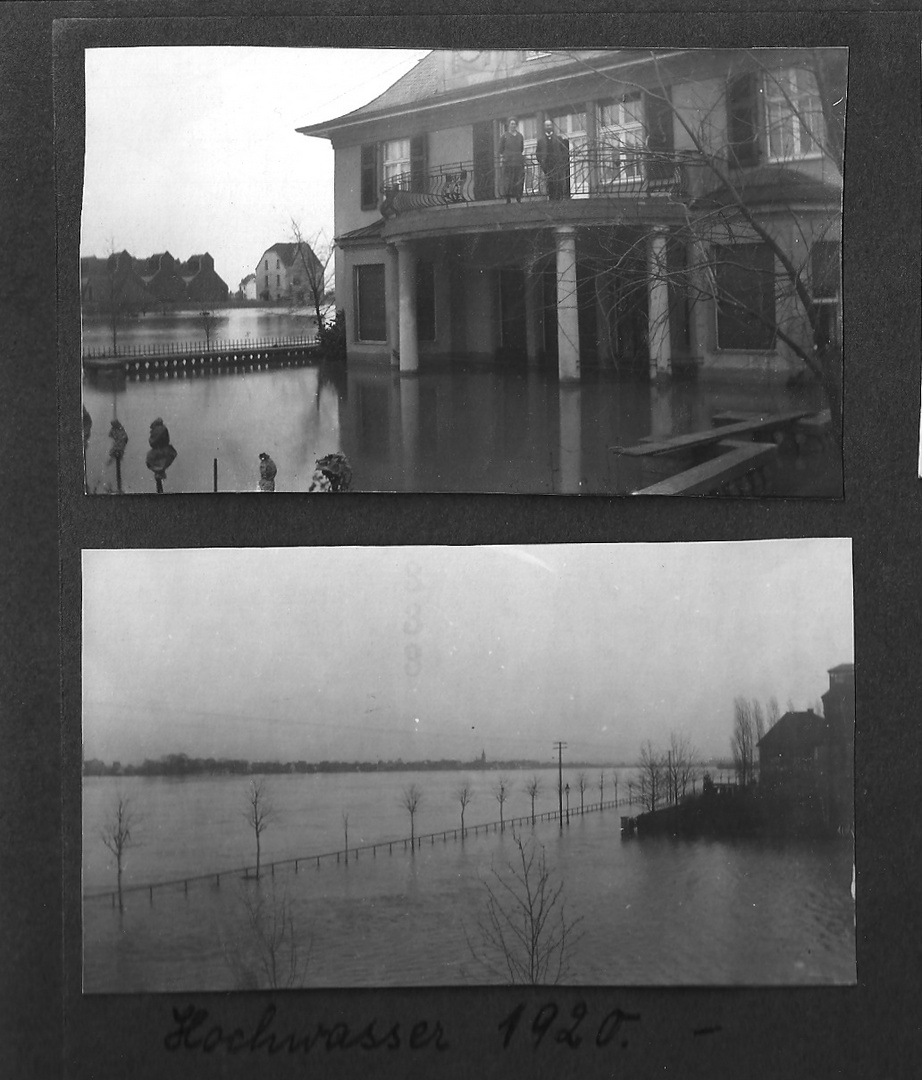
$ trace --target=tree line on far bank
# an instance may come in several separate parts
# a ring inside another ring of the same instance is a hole
[[[510,760],[486,762],[478,758],[467,761],[452,759],[405,761],[399,759],[368,761],[323,760],[318,762],[296,761],[252,761],[234,758],[192,757],[181,753],[165,755],[157,759],[147,759],[141,764],[123,764],[119,761],[107,763],[97,758],[86,759],[83,764],[83,776],[160,776],[343,773],[343,772],[497,770],[547,769],[551,767],[551,763],[532,760]],[[625,766],[612,765],[598,766],[585,764],[585,768],[616,768]],[[581,763],[569,763],[568,768],[581,767]]]

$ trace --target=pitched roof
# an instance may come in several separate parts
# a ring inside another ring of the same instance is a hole
[[[385,223],[385,218],[380,218],[369,225],[358,228],[335,238],[335,242],[340,245],[344,243],[349,244],[377,238],[381,236]]]
[[[181,263],[181,272],[186,273],[193,272],[198,273],[202,268],[203,264],[202,260],[210,254],[206,252],[205,253],[195,254],[191,255]]]
[[[372,101],[346,115],[357,116],[367,112],[373,112],[422,100],[445,90],[442,74],[442,61],[435,51],[431,51],[403,76]]]
[[[797,199],[833,204],[841,200],[842,194],[841,183],[827,177],[821,179],[799,169],[796,162],[765,163],[739,175],[732,186],[723,185],[695,200],[693,206],[698,207],[732,205],[739,194],[750,204],[788,203]]]
[[[291,267],[294,263],[298,255],[299,244],[294,242],[289,243],[276,243],[266,250],[266,254],[273,252],[277,254],[286,267]],[[302,241],[300,247],[306,250],[307,258],[313,257],[316,261],[316,256],[310,246],[306,241]]]
[[[787,751],[807,750],[830,741],[826,719],[813,711],[806,712],[789,712],[783,715],[771,729],[758,741],[758,748],[777,753]]]
[[[331,133],[394,111],[406,110],[412,107],[450,106],[473,95],[490,95],[535,84],[544,87],[548,79],[566,78],[574,72],[586,73],[576,54],[552,51],[533,60],[521,60],[521,50],[496,50],[510,59],[483,77],[471,81],[446,68],[446,54],[451,50],[433,50],[380,95],[358,109],[328,120],[295,128],[300,134],[329,137]],[[580,50],[579,55],[606,59],[606,66],[622,63],[633,55],[630,50],[604,49]]]

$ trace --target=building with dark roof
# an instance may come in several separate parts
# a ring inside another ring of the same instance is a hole
[[[136,271],[135,261],[126,250],[103,258],[92,256],[81,258],[81,303],[86,311],[103,310],[113,312],[140,310],[153,306],[154,301],[143,279]]]
[[[408,373],[442,357],[548,364],[566,381],[595,366],[659,377],[687,370],[782,381],[815,363],[818,350],[838,341],[840,237],[845,56],[842,50],[674,50],[504,51],[433,51],[377,99],[346,115],[298,129],[302,134],[330,139],[335,153],[336,304],[346,313],[348,355],[378,359]],[[569,142],[569,161],[553,200],[539,159],[539,140],[546,121]],[[520,177],[500,159],[500,138],[510,116],[516,117],[525,145]]]
[[[103,259],[91,256],[81,258],[81,299],[86,311],[142,311],[155,309],[160,305],[181,306],[183,302],[222,304],[228,297],[228,287],[215,271],[213,258],[208,252],[192,256],[182,264],[167,251],[142,258],[134,258],[126,250]]]
[[[823,696],[824,715],[812,711],[785,713],[759,741],[759,787],[764,797],[797,809],[806,818],[812,817],[837,826],[846,827],[853,822],[855,695],[854,664],[843,664],[829,670],[830,686]]]
[[[186,298],[187,294],[186,284],[180,272],[180,266],[176,259],[168,252],[163,252],[136,261],[135,265],[148,290],[156,300],[170,303],[179,301]]]
[[[225,302],[228,297],[228,286],[215,271],[213,258],[208,252],[190,256],[178,269],[186,287],[186,296],[197,303],[208,303]]]

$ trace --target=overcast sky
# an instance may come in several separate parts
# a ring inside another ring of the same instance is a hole
[[[84,736],[86,756],[129,763],[170,753],[283,760],[472,758],[481,754],[552,761],[554,740],[566,740],[570,760],[632,761],[646,737],[664,746],[672,729],[687,733],[703,754],[727,756],[736,694],[808,708],[828,687],[827,668],[854,660],[850,541],[823,539],[748,543],[481,547],[134,550],[89,551],[84,554]]]
[[[328,140],[302,136],[294,129],[348,112],[372,100],[413,66],[426,51],[226,47],[94,48],[86,53],[86,149],[81,254],[103,257],[115,250],[142,257],[167,250],[180,260],[207,251],[214,255],[216,271],[234,292],[242,278],[253,271],[261,254],[274,243],[292,240],[291,219],[297,220],[306,239],[323,230],[333,239],[333,153]]]

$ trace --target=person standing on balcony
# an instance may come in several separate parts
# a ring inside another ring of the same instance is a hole
[[[537,139],[536,158],[545,176],[548,199],[555,200],[569,198],[569,143],[567,139],[556,134],[551,119],[546,119],[544,125],[544,134]]]
[[[518,129],[516,117],[508,120],[506,131],[501,136],[499,149],[503,180],[503,191],[506,203],[510,204],[513,198],[521,204],[524,181],[525,166],[524,155],[524,137]]]

